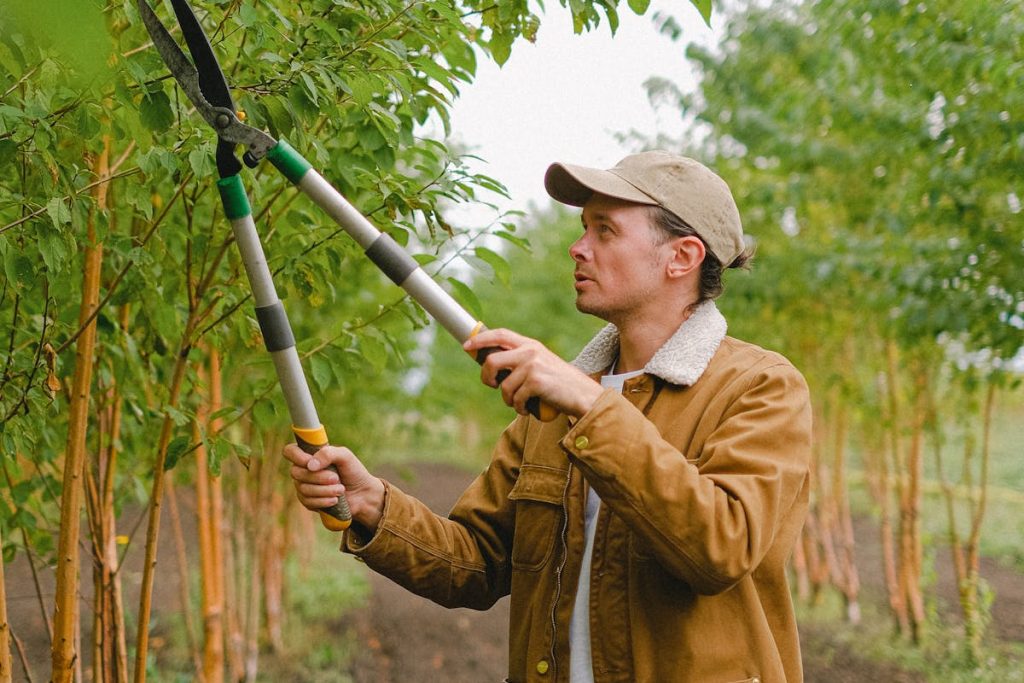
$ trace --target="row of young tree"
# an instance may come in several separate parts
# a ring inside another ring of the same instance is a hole
[[[18,586],[19,597],[35,594],[50,640],[51,680],[143,681],[158,665],[150,639],[154,586],[166,570],[156,562],[163,508],[170,508],[182,587],[191,566],[200,572],[202,628],[187,620],[197,680],[254,679],[258,638],[280,644],[281,556],[310,544],[288,526],[277,457],[286,425],[273,372],[249,309],[249,293],[227,223],[214,196],[213,136],[174,85],[140,23],[134,0],[51,3],[3,0],[0,21],[0,253],[3,265],[0,304],[4,343],[0,349],[0,466],[6,484],[0,497],[0,528],[5,563],[20,558],[32,571],[34,587]],[[448,132],[448,108],[460,89],[473,80],[478,57],[506,60],[516,38],[533,39],[540,21],[526,0],[492,3],[479,0],[311,0],[303,2],[228,0],[196,6],[250,123],[290,141],[383,230],[426,253],[421,260],[438,278],[448,275],[436,253],[453,235],[444,209],[502,187],[491,178],[467,172],[458,155],[423,131]],[[400,392],[401,362],[413,347],[426,316],[368,264],[358,249],[281,178],[261,168],[247,175],[256,221],[320,403],[321,417],[336,439],[356,446],[373,440]],[[29,681],[41,671],[7,617],[7,591],[0,571],[0,681],[11,681],[16,661]],[[564,1],[578,31],[618,22],[618,0]],[[200,557],[190,558],[183,539],[174,474],[196,506]],[[144,544],[137,611],[127,604],[123,569],[128,548]],[[135,533],[126,514],[146,509],[146,529]],[[82,552],[92,567],[92,591],[81,584]],[[495,251],[477,247],[472,256],[501,266]],[[42,587],[49,571],[56,572],[55,598]],[[628,0],[630,11],[646,12],[647,0]]]
[[[739,191],[747,230],[758,238],[758,277],[735,278],[723,303],[734,330],[785,352],[805,371],[815,396],[816,427],[815,492],[813,509],[795,557],[800,594],[811,595],[830,583],[842,591],[850,620],[859,618],[858,586],[850,512],[848,443],[853,443],[881,522],[883,568],[891,610],[900,633],[919,644],[928,625],[923,579],[922,506],[926,458],[943,496],[969,656],[980,662],[986,617],[979,566],[981,532],[988,502],[992,417],[997,397],[1020,386],[1010,363],[1024,346],[1024,221],[1021,216],[1019,173],[1024,156],[1024,121],[1021,117],[1024,50],[1014,27],[1024,16],[1019,3],[986,3],[825,0],[750,8],[731,18],[720,50],[689,49],[688,58],[700,77],[696,94],[675,93],[663,83],[652,83],[652,95],[677,103],[693,132],[682,144],[714,163]]]
[[[653,103],[680,111],[684,135],[654,138],[642,131],[630,134],[639,146],[682,150],[716,167],[735,190],[747,232],[757,241],[753,273],[729,272],[720,305],[730,323],[730,333],[785,353],[803,370],[812,388],[816,426],[813,507],[794,557],[797,594],[816,603],[834,588],[843,597],[845,618],[858,622],[862,612],[850,489],[862,483],[879,518],[888,603],[897,631],[914,644],[926,643],[929,618],[925,535],[922,529],[926,487],[938,492],[946,532],[940,542],[952,552],[964,629],[962,648],[969,661],[981,662],[991,597],[980,574],[983,524],[989,505],[993,415],[1002,396],[1011,396],[1021,385],[1011,361],[1024,345],[1024,237],[1019,180],[1024,154],[1023,50],[1015,28],[1024,17],[1019,3],[897,2],[886,0],[820,0],[752,5],[731,13],[719,48],[688,48],[688,63],[699,77],[695,92],[680,93],[669,81],[651,80],[649,88]],[[515,310],[509,310],[506,287],[480,288],[482,307],[502,310],[499,323],[537,337],[570,359],[597,328],[572,318],[571,265],[565,251],[578,232],[578,218],[555,212],[532,221],[533,254],[510,254]],[[472,387],[455,371],[456,356],[439,343],[434,350],[436,393],[455,397],[440,409],[460,416],[445,436],[486,451],[487,437],[507,417],[491,407],[484,390]]]

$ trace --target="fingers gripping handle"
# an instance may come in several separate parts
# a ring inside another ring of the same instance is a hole
[[[553,420],[559,415],[559,411],[552,406],[541,401],[536,395],[527,399],[526,406],[529,413],[534,417],[543,422],[549,422]],[[499,347],[486,347],[477,351],[474,358],[478,364],[483,365],[487,357],[492,353],[503,350]],[[499,386],[512,371],[506,368],[499,371],[495,377]],[[478,334],[487,328],[481,322],[471,336]]]
[[[343,531],[351,525],[352,520],[346,497],[342,494],[339,498],[337,503],[332,506],[319,511],[322,523],[326,528],[332,531]],[[329,443],[322,425],[319,429],[310,430],[292,427],[297,445],[306,453],[312,455]],[[337,473],[337,469],[332,465],[327,468]]]

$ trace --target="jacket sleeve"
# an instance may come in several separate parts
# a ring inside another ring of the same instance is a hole
[[[611,389],[604,392],[590,411],[574,425],[561,443],[602,499],[649,546],[662,566],[701,593],[712,594],[724,591],[755,570],[771,546],[799,497],[806,496],[810,459],[811,423],[808,390],[801,374],[786,362],[748,372],[739,378],[734,393],[717,426],[705,440],[697,463],[687,461],[680,449],[664,440],[656,426],[624,397]]]
[[[435,514],[422,502],[387,481],[384,513],[375,534],[367,540],[355,526],[345,533],[341,549],[362,559],[369,567],[415,593],[444,606],[486,609],[509,592],[511,579],[510,556],[513,536],[514,506],[507,497],[518,476],[527,421],[520,417],[506,429],[494,450],[490,464],[464,492],[447,518]]]

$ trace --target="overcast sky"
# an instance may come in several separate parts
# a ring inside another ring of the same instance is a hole
[[[465,145],[487,161],[472,168],[505,182],[513,198],[500,204],[505,208],[527,209],[529,202],[542,203],[548,201],[542,182],[545,169],[554,160],[608,168],[633,149],[616,142],[615,133],[634,129],[648,133],[678,134],[679,114],[664,107],[659,113],[649,104],[643,84],[652,75],[669,79],[688,91],[695,84],[683,54],[688,42],[714,43],[714,34],[687,0],[653,0],[647,13],[639,18],[621,2],[620,27],[613,38],[605,21],[598,29],[581,35],[573,34],[568,10],[550,1],[534,44],[519,39],[503,68],[481,56],[476,81],[464,87],[452,110],[452,139]],[[656,11],[673,15],[684,32],[677,42],[659,33],[651,19]],[[477,210],[468,210],[455,218],[467,227],[485,217]],[[718,31],[720,22],[713,20],[713,28]]]

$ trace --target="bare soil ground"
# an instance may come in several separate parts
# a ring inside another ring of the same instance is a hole
[[[506,598],[485,613],[462,609],[448,610],[413,595],[375,574],[370,579],[372,592],[366,605],[355,613],[338,617],[338,629],[350,628],[356,652],[348,673],[356,683],[384,683],[412,681],[443,681],[453,683],[484,683],[502,681],[507,672],[507,642],[508,602]],[[915,683],[925,680],[922,675],[865,659],[858,652],[835,639],[830,629],[804,626],[801,631],[806,681],[810,683]],[[41,608],[23,555],[5,568],[10,620],[16,636],[22,641],[36,680],[44,680],[49,668],[49,650],[42,610],[53,612],[53,572],[40,572],[44,602]],[[420,463],[381,473],[444,515],[474,475],[452,466]],[[981,571],[998,596],[992,608],[992,633],[1003,641],[1024,642],[1024,576],[987,559]],[[167,513],[163,515],[158,564],[162,569],[154,594],[156,625],[150,646],[158,654],[163,644],[162,632],[166,625],[159,617],[181,609],[172,533]],[[884,595],[877,525],[868,518],[856,520],[857,560],[863,586],[863,600],[881,604]],[[940,548],[936,554],[936,586],[942,601],[938,611],[957,621],[956,592],[948,550]],[[126,611],[136,612],[141,571],[141,543],[129,554],[124,572]],[[88,628],[91,597],[90,567],[85,553],[82,603],[83,625]],[[193,523],[187,492],[182,490],[181,505],[190,553],[194,553]],[[16,653],[14,681],[27,681]],[[123,522],[126,534],[139,511]],[[82,641],[90,642],[87,632]]]
[[[388,683],[395,681],[502,682],[507,670],[506,632],[508,615],[507,598],[487,612],[445,609],[413,595],[376,574],[371,578],[372,594],[368,605],[355,616],[358,641],[363,645],[350,670],[356,683]],[[801,632],[806,682],[811,683],[917,683],[926,680],[920,674],[863,658],[854,650],[833,640],[828,633],[804,627]],[[438,513],[445,514],[474,475],[448,466],[422,463],[385,475],[405,490],[421,498]],[[1024,577],[992,561],[986,561],[982,571],[998,596],[992,612],[994,634],[1003,640],[1024,641]],[[858,543],[857,558],[864,589],[864,600],[880,600],[883,595],[878,527],[869,519],[859,519],[856,531]],[[940,550],[936,557],[938,590],[945,603],[940,610],[955,619],[956,593],[948,551]]]

